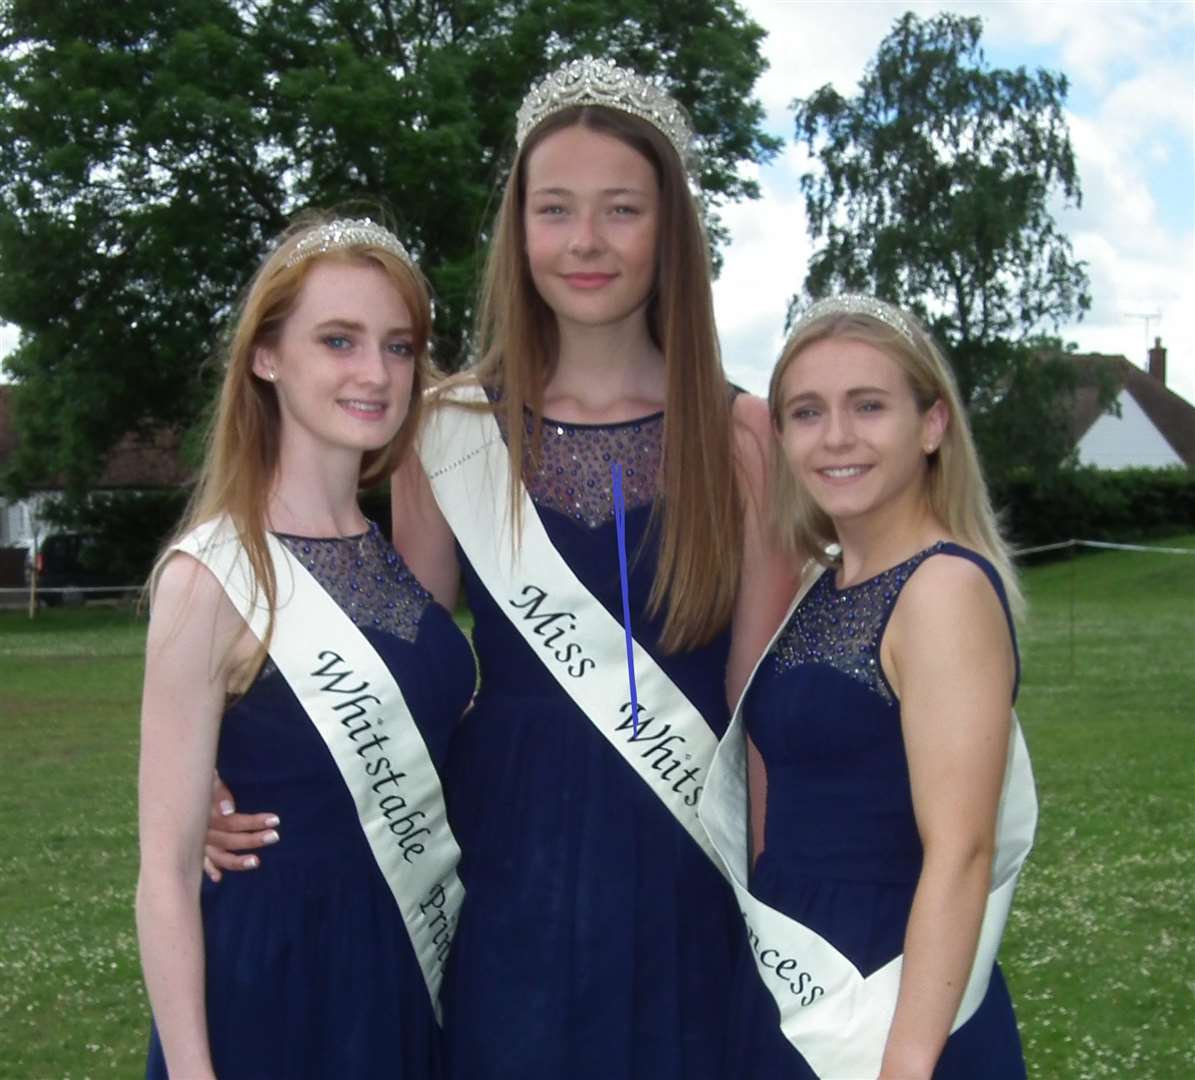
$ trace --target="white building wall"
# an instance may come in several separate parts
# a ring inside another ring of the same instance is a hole
[[[1121,415],[1104,414],[1099,417],[1079,442],[1077,449],[1080,464],[1109,469],[1136,467],[1155,467],[1182,466],[1183,462],[1147,416],[1127,389],[1122,389],[1117,400]]]
[[[34,494],[29,499],[18,502],[10,502],[0,499],[0,547],[21,546],[31,547],[35,534],[46,532],[46,525],[39,519],[46,499],[46,495]]]

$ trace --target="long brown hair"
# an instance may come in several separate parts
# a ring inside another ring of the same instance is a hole
[[[882,320],[861,312],[833,312],[800,324],[785,346],[770,380],[769,407],[775,432],[783,428],[781,385],[785,372],[800,353],[815,342],[836,338],[855,340],[875,347],[896,362],[909,382],[919,413],[925,414],[938,400],[944,402],[950,417],[938,448],[928,456],[925,480],[927,502],[939,522],[959,542],[985,556],[994,565],[1003,582],[1011,610],[1018,618],[1025,610],[1009,548],[1000,533],[952,369],[944,355],[918,320],[909,313],[885,304],[909,330],[912,341]],[[789,553],[802,558],[811,553],[827,566],[832,563],[825,550],[838,539],[832,521],[794,477],[781,451],[772,455],[770,504],[773,528]]]
[[[669,652],[695,647],[711,640],[731,619],[742,555],[742,521],[732,449],[732,401],[722,366],[714,322],[708,243],[684,168],[671,144],[653,125],[629,114],[599,106],[578,106],[554,113],[529,134],[518,153],[497,214],[484,277],[477,326],[478,360],[469,372],[497,396],[507,434],[512,485],[511,519],[518,523],[523,461],[539,457],[544,390],[556,363],[559,341],[555,315],[534,287],[525,251],[524,220],[527,158],[544,137],[573,125],[619,139],[651,162],[661,191],[655,285],[647,307],[648,330],[665,359],[666,394],[660,492],[652,511],[652,527],[660,536],[659,557],[648,608],[651,613],[666,612],[661,644]],[[524,409],[531,411],[532,429],[528,446],[524,424]]]
[[[389,250],[373,244],[358,243],[305,257],[291,266],[286,264],[303,238],[332,221],[335,215],[311,210],[296,219],[258,269],[233,316],[223,350],[224,376],[205,442],[205,454],[189,504],[166,550],[197,526],[226,514],[235,528],[271,612],[267,631],[249,670],[256,671],[268,652],[278,588],[266,540],[266,507],[279,461],[281,419],[275,386],[252,372],[255,349],[276,344],[312,267],[321,262],[366,264],[380,267],[398,291],[410,313],[415,363],[409,410],[394,439],[386,446],[363,454],[359,483],[367,485],[389,475],[411,445],[420,419],[422,391],[428,380],[427,350],[431,329],[431,303],[427,286],[420,272]]]

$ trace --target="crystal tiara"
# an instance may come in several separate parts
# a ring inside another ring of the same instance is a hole
[[[914,349],[918,348],[913,328],[898,309],[887,303],[866,295],[846,293],[816,301],[800,315],[789,336],[790,342],[807,326],[815,320],[834,315],[865,315],[883,323],[901,335]]]
[[[548,117],[568,107],[590,105],[606,107],[636,116],[650,123],[665,136],[674,147],[682,164],[688,165],[693,152],[694,132],[682,107],[658,84],[628,69],[616,66],[612,61],[586,56],[567,63],[550,74],[527,93],[518,111],[516,119],[516,143],[521,148],[529,133]]]
[[[371,246],[390,252],[407,265],[413,267],[414,261],[405,247],[392,232],[372,220],[364,219],[337,219],[316,228],[302,237],[286,260],[284,266],[290,268],[310,257],[332,251],[358,246]]]

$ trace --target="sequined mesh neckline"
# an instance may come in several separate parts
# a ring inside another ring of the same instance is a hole
[[[543,418],[542,449],[538,463],[534,461],[529,438],[524,458],[523,479],[534,505],[551,509],[593,530],[614,520],[611,466],[616,461],[623,467],[623,495],[627,510],[650,504],[657,494],[663,447],[663,412],[640,418],[611,424],[573,424]],[[527,412],[524,426],[530,437],[533,416]]]
[[[868,579],[840,589],[835,586],[833,569],[822,574],[796,610],[772,648],[769,660],[777,674],[806,663],[829,666],[860,683],[887,702],[894,703],[895,697],[880,667],[879,648],[885,627],[901,590],[908,579],[924,560],[940,550],[944,542],[940,541],[901,563]]]
[[[371,523],[367,532],[349,537],[313,538],[281,534],[273,534],[311,574],[359,628],[382,630],[406,641],[415,641],[422,616],[432,598],[410,571],[375,523]],[[276,670],[272,662],[267,662],[263,675]]]

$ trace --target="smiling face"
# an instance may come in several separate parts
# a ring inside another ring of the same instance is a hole
[[[304,280],[294,307],[287,317],[275,342],[254,350],[253,373],[275,385],[281,418],[283,446],[356,453],[383,448],[394,439],[408,410],[414,373],[415,351],[411,315],[404,300],[384,270],[369,261],[315,260]]]
[[[836,525],[871,515],[899,514],[903,508],[916,508],[926,500],[926,457],[939,446],[949,417],[946,406],[939,400],[924,412],[920,411],[906,375],[896,361],[874,345],[850,338],[824,338],[805,347],[789,362],[780,386],[780,442],[792,475]]]
[[[654,286],[660,208],[659,185],[651,162],[619,139],[574,124],[546,136],[530,152],[525,167],[524,240],[530,272],[537,291],[555,315],[560,328],[607,326],[645,317],[645,308]]]

